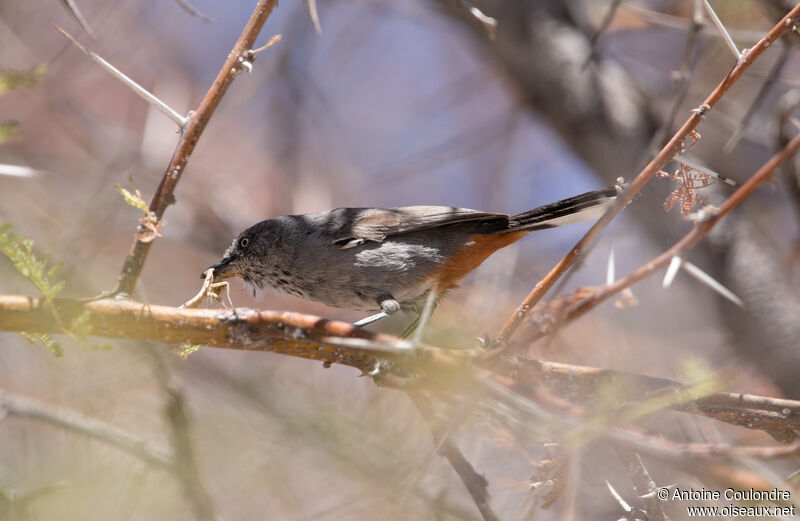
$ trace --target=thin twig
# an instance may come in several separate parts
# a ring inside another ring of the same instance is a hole
[[[82,434],[110,445],[130,454],[153,466],[170,471],[174,471],[174,458],[171,452],[115,426],[77,412],[32,398],[16,394],[0,389],[0,412],[10,415],[35,419]]]
[[[173,192],[187,165],[190,157],[198,141],[221,99],[236,76],[240,74],[245,64],[250,65],[256,54],[250,56],[246,53],[251,50],[264,23],[277,5],[277,0],[259,0],[254,12],[201,103],[191,115],[171,160],[149,206],[152,211],[160,221],[166,209],[174,200]],[[144,242],[135,237],[130,253],[126,258],[120,273],[118,285],[114,293],[130,295],[134,289],[142,270],[152,242]]]
[[[178,125],[181,129],[186,125],[188,118],[182,115],[170,107],[164,102],[148,91],[100,56],[79,43],[76,39],[57,25],[54,27],[65,36],[77,47],[130,89],[165,115]]]
[[[85,18],[73,0],[61,0],[67,10],[69,11],[79,24],[90,37],[94,39],[96,37],[94,32]]]
[[[206,23],[213,23],[217,20],[201,12],[197,9],[187,0],[175,0],[178,5],[186,12],[192,16],[197,18]]]
[[[694,0],[694,12],[687,32],[686,41],[680,67],[677,73],[678,81],[670,113],[661,127],[651,140],[649,149],[657,149],[663,146],[665,138],[670,135],[675,121],[689,91],[689,87],[695,71],[700,52],[700,40],[699,36],[704,22],[703,15],[702,0]]]
[[[692,22],[682,17],[670,15],[649,9],[636,2],[628,2],[622,5],[622,9],[638,15],[643,20],[655,25],[662,27],[681,30],[687,30]],[[735,36],[740,42],[756,42],[761,38],[762,34],[754,30],[748,29],[734,29],[729,30],[729,33]],[[720,33],[710,23],[703,21],[703,25],[702,32],[713,37],[721,37]]]
[[[766,78],[754,100],[749,106],[747,111],[731,136],[723,147],[723,153],[729,153],[737,145],[752,119],[759,110],[766,99],[773,86],[777,81],[785,65],[788,61],[789,56],[792,46],[788,45],[784,45],[781,49],[778,57],[773,64]]]
[[[706,9],[710,16],[712,21],[719,31],[724,41],[736,58],[737,60],[741,59],[742,55],[730,34],[713,9],[708,0],[703,0]]]
[[[775,155],[766,163],[743,185],[722,204],[719,209],[702,210],[707,214],[705,218],[696,223],[693,229],[674,245],[666,251],[627,276],[617,280],[611,285],[600,287],[589,295],[576,305],[569,309],[562,324],[571,321],[581,316],[612,296],[649,276],[656,271],[665,268],[675,256],[683,257],[726,215],[741,204],[761,185],[770,181],[778,168],[797,153],[800,148],[800,133],[788,143],[786,147]],[[545,331],[539,331],[534,338],[538,338],[545,335]]]
[[[708,479],[718,483],[744,489],[750,488],[767,490],[779,485],[770,480],[745,468],[730,466],[714,456],[708,445],[682,444],[671,441],[659,436],[649,434],[634,426],[620,426],[608,424],[598,424],[593,421],[593,416],[580,407],[563,400],[559,400],[540,391],[534,391],[534,399],[516,393],[505,386],[486,378],[479,378],[474,381],[474,385],[481,385],[499,403],[512,408],[514,412],[531,418],[533,422],[559,429],[562,434],[572,438],[571,442],[566,444],[571,450],[576,450],[588,443],[600,439],[607,440],[615,446],[653,457],[683,472],[689,472],[699,479]],[[758,447],[754,449],[755,455],[768,456],[779,453],[781,457],[796,454],[799,447],[793,445],[789,448],[781,447]],[[743,447],[715,446],[722,453],[735,454]],[[737,455],[753,456],[745,451]],[[798,491],[793,490],[795,497]]]
[[[611,0],[611,1],[598,27],[592,35],[590,39],[590,52],[584,63],[584,68],[593,61],[597,54],[597,45],[600,38],[607,29],[614,17],[622,1],[623,0]]]
[[[421,393],[410,391],[408,395],[432,431],[435,443],[440,443],[440,452],[449,462],[467,489],[485,521],[498,521],[499,519],[489,504],[488,483],[484,477],[476,472],[474,468],[451,439],[436,426],[429,400]]]
[[[703,120],[705,116],[719,101],[736,82],[750,65],[780,37],[794,26],[793,18],[800,15],[800,4],[794,8],[752,48],[742,55],[733,68],[698,108],[692,111],[692,115],[646,167],[637,176],[631,183],[629,188],[618,197],[616,202],[592,227],[557,265],[540,281],[505,323],[496,339],[496,345],[504,346],[521,324],[527,315],[553,285],[573,266],[581,260],[594,243],[601,232],[610,222],[661,169],[682,149],[685,139]],[[502,350],[496,349],[491,356],[499,354]]]
[[[630,477],[633,484],[633,488],[637,495],[643,502],[648,521],[668,521],[669,519],[664,512],[660,501],[656,495],[657,489],[656,484],[650,476],[641,459],[637,453],[624,449],[618,448],[617,453],[622,460]]]
[[[203,521],[216,521],[212,500],[203,483],[194,453],[193,446],[190,436],[189,421],[186,411],[183,395],[172,380],[167,367],[157,350],[150,349],[155,363],[156,375],[166,395],[167,399],[165,414],[170,430],[170,438],[175,457],[175,472],[182,485],[185,497],[192,506],[197,519]]]
[[[797,132],[797,128],[794,128],[793,117],[794,113],[800,108],[800,91],[793,90],[782,97],[779,103],[779,110],[777,115],[778,121],[778,134],[777,141],[778,147],[784,147],[790,142],[790,132]],[[790,203],[794,209],[797,220],[800,222],[800,177],[798,177],[797,161],[789,161],[782,167],[781,178],[786,188]]]

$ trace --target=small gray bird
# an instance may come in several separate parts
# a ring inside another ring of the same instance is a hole
[[[224,253],[222,260],[212,266],[216,280],[239,276],[255,288],[269,286],[293,295],[332,306],[378,313],[356,323],[362,326],[404,309],[420,313],[431,290],[439,300],[466,275],[497,250],[518,240],[529,232],[599,218],[617,196],[616,187],[591,192],[550,204],[513,216],[445,206],[416,206],[392,208],[340,208],[312,214],[280,216],[262,221],[243,231]]]

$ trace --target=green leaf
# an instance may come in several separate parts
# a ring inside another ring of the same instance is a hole
[[[132,193],[118,184],[115,184],[115,188],[123,197],[126,203],[140,210],[145,214],[149,221],[154,223],[158,220],[150,210],[148,205],[144,200],[139,189],[134,189],[135,193]]]
[[[10,120],[6,121],[0,122],[0,144],[14,136],[19,126],[19,122]]]
[[[56,357],[60,357],[63,355],[63,351],[60,345],[49,334],[41,333],[20,332],[20,335],[26,338],[29,342],[34,343],[37,341],[41,341]]]
[[[175,347],[173,350],[177,355],[184,359],[187,359],[189,355],[190,355],[201,348],[200,344],[183,343]]]
[[[21,71],[10,71],[0,72],[0,96],[14,89],[20,87],[34,87],[39,83],[47,68],[46,64],[39,64],[27,70]]]
[[[65,286],[65,281],[57,279],[62,265],[49,266],[47,261],[38,259],[33,252],[33,242],[17,234],[9,233],[11,225],[7,223],[0,225],[0,251],[10,259],[19,273],[30,280],[46,300],[52,301]]]

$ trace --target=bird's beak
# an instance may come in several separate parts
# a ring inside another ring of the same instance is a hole
[[[231,263],[232,259],[228,258],[224,258],[224,259],[208,268],[201,274],[201,278],[205,278],[205,272],[209,269],[214,269],[214,280],[221,280],[239,275],[236,273],[228,270]]]

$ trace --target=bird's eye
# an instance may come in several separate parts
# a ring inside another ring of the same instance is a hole
[[[241,238],[239,241],[239,247],[243,249],[247,247],[248,246],[250,242],[249,238],[248,238],[244,237],[246,238]]]

